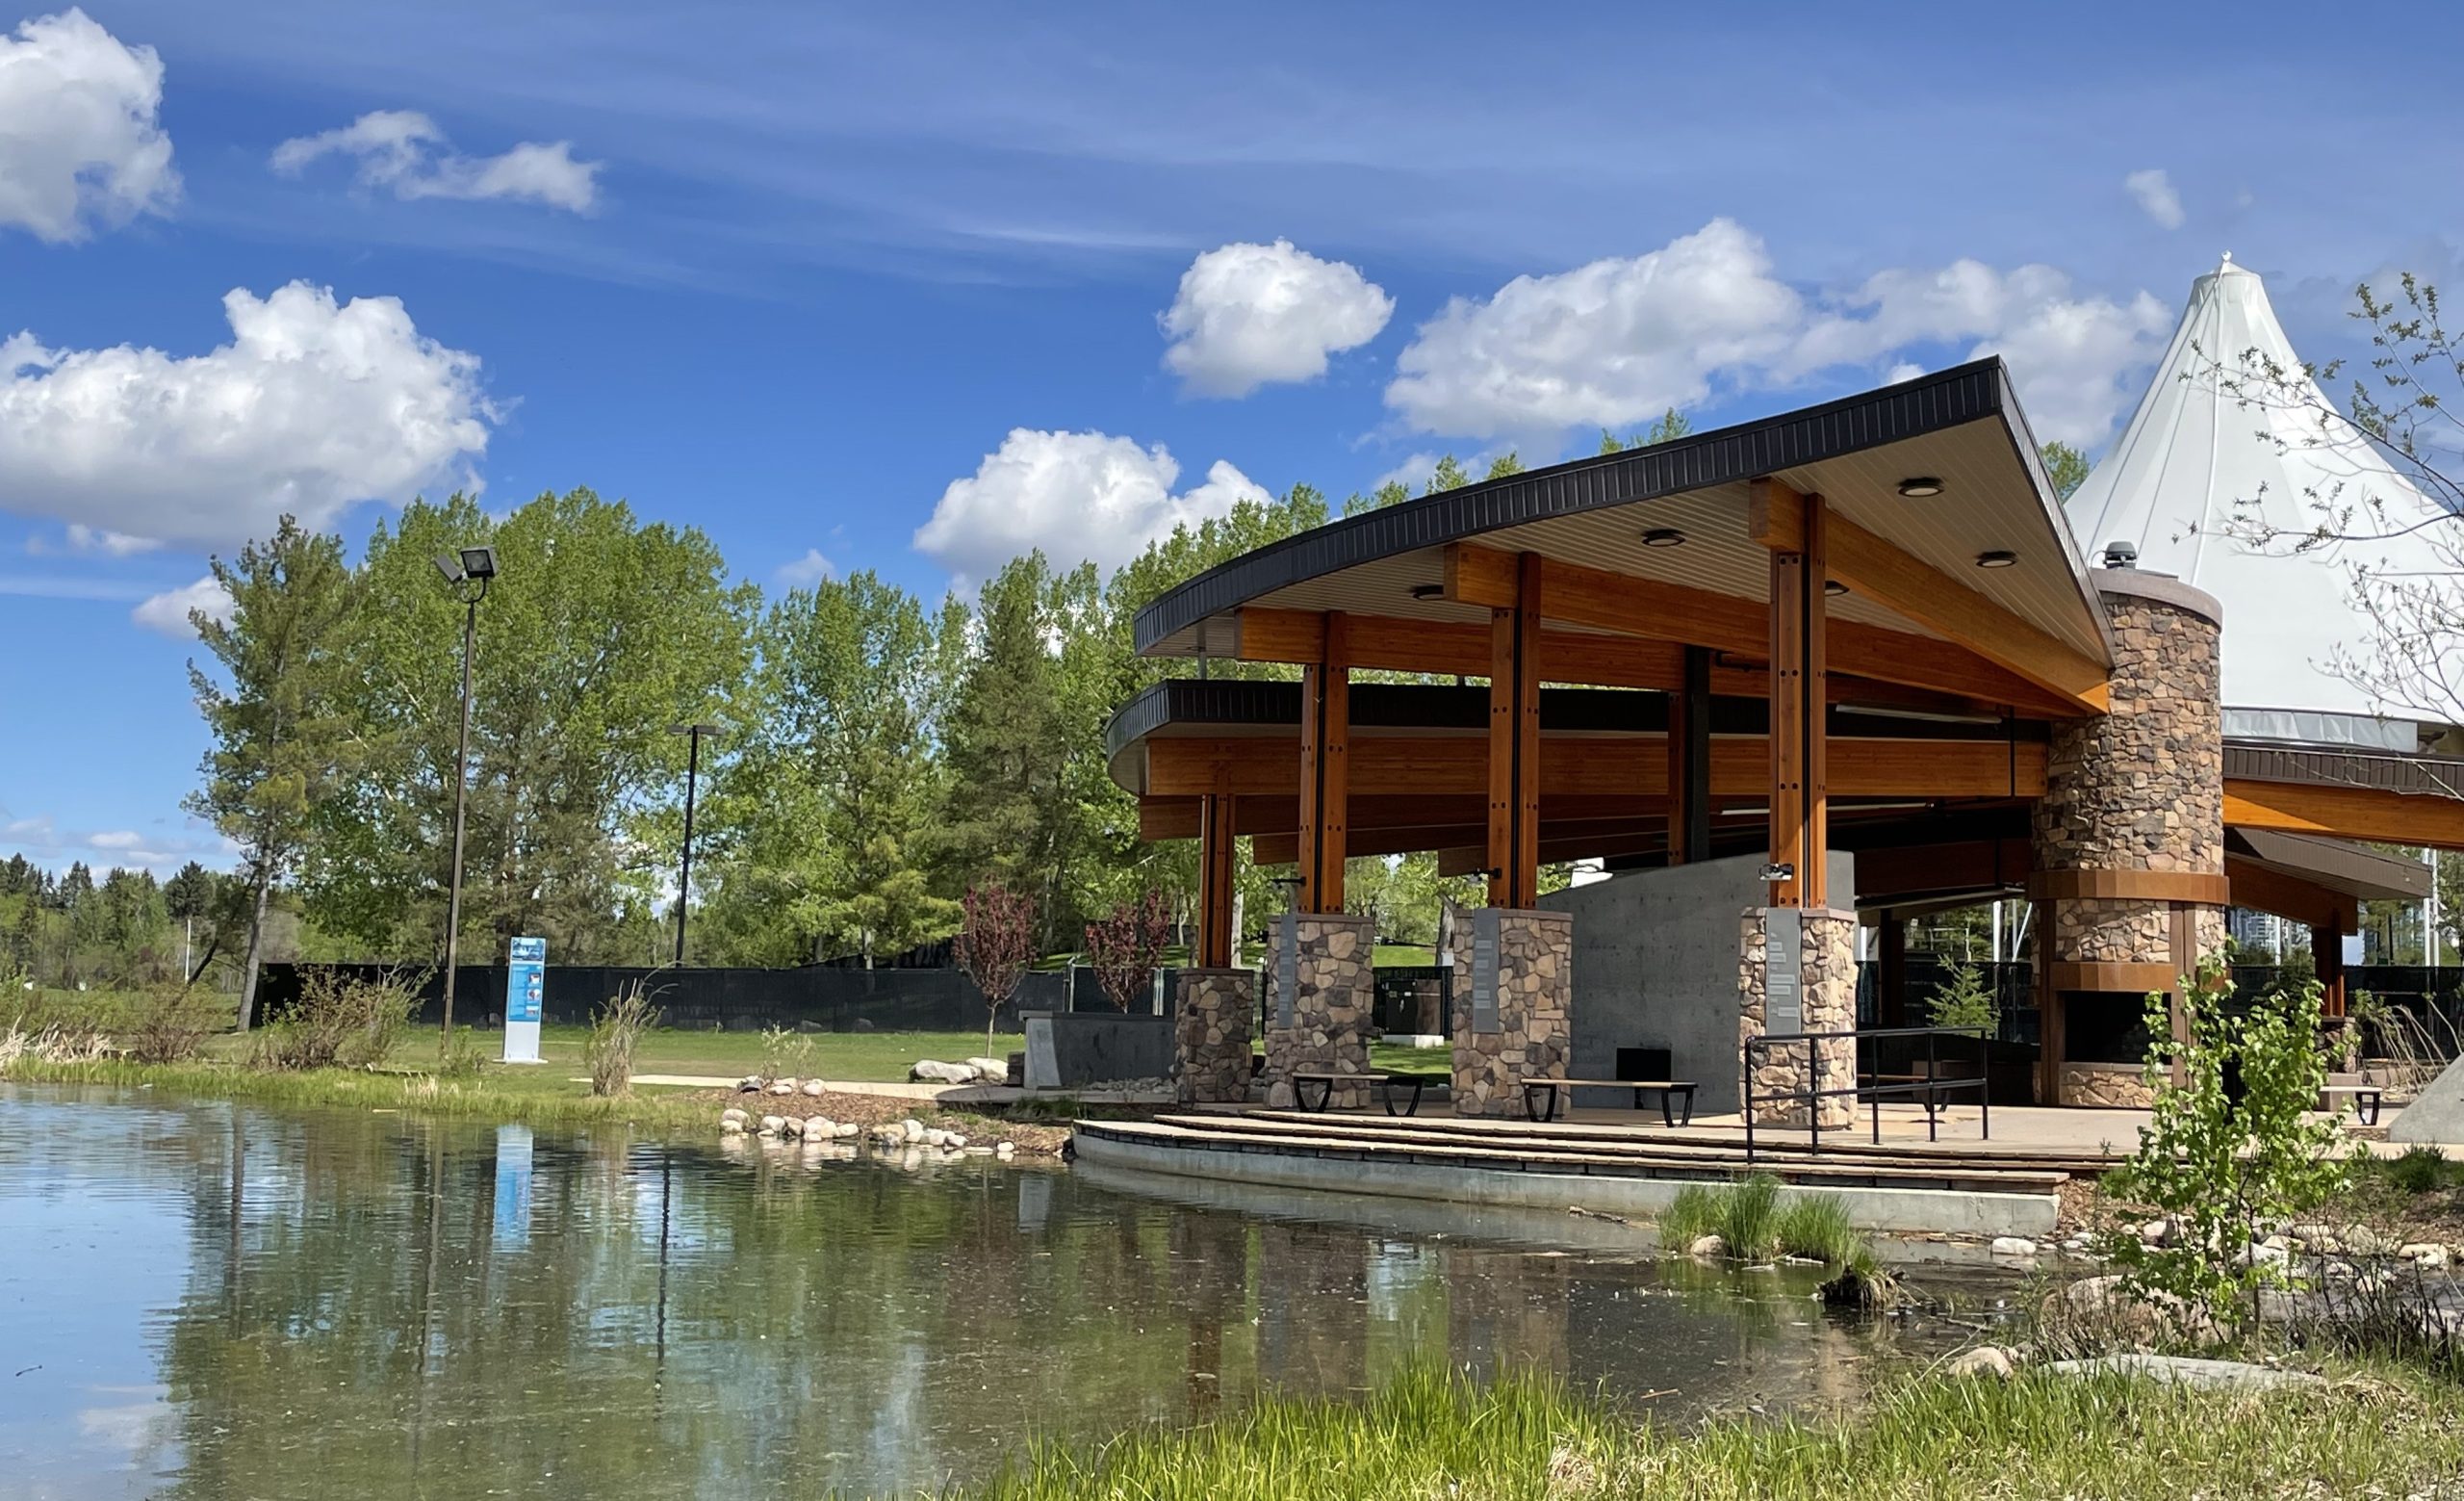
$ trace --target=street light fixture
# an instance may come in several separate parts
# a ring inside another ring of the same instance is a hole
[[[493,548],[481,546],[439,554],[434,562],[448,582],[456,588],[467,608],[463,634],[459,731],[457,742],[453,815],[440,1057],[449,1056],[455,987],[465,842],[468,744],[473,712],[473,671],[476,608],[499,570]]]
[[[699,746],[703,737],[718,735],[719,727],[713,724],[696,722],[670,726],[669,734],[688,737],[688,776],[677,914],[677,932],[673,963],[680,968],[684,962],[687,914],[688,910],[695,797],[698,769]]]

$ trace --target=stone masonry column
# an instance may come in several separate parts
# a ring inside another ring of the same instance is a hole
[[[2046,791],[2033,812],[2031,897],[2040,904],[2038,987],[2043,1023],[2039,1097],[2043,1102],[2143,1106],[2153,1096],[2138,1057],[2117,1057],[2150,991],[2174,994],[2178,1028],[2178,980],[2223,942],[2226,894],[2222,809],[2222,733],[2220,703],[2220,608],[2213,598],[2166,575],[2105,569],[2092,574],[2107,612],[2116,654],[2108,715],[2055,723],[2048,751]]]
[[[1450,948],[1455,984],[1451,1007],[1452,1070],[1451,1094],[1455,1113],[1465,1116],[1521,1116],[1524,1079],[1568,1076],[1574,917],[1563,912],[1480,908],[1453,926]]]
[[[1250,1074],[1252,1026],[1256,1012],[1256,977],[1252,970],[1228,969],[1182,969],[1177,976],[1175,1077],[1177,1100],[1182,1104],[1242,1102],[1247,1100]]]
[[[1373,1010],[1373,919],[1366,915],[1299,913],[1285,915],[1270,930],[1267,964],[1268,1010],[1266,1052],[1270,1103],[1281,1099],[1295,1073],[1369,1074],[1368,1043]],[[1337,1086],[1332,1092],[1329,1108],[1363,1108],[1372,1101],[1367,1084]]]
[[[1770,1033],[1852,1032],[1856,1026],[1856,915],[1852,910],[1753,907],[1743,913],[1740,951],[1740,1068],[1745,1041]],[[1853,1087],[1856,1081],[1855,1038],[1842,1037],[1815,1043],[1779,1044],[1758,1055],[1749,1084],[1754,1094]],[[1755,1125],[1840,1129],[1853,1125],[1856,1104],[1852,1095],[1820,1099],[1810,1116],[1803,1100],[1755,1103]],[[1797,927],[1798,990],[1793,1020],[1784,996],[1774,1026],[1769,995],[1771,938],[1774,927],[1784,929],[1792,919]]]

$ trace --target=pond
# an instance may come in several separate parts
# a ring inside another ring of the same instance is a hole
[[[0,1086],[0,1493],[52,1497],[726,1496],[911,1493],[983,1476],[1035,1436],[1097,1437],[1142,1422],[1190,1423],[1267,1390],[1356,1391],[1411,1360],[1445,1359],[1482,1372],[1534,1364],[1666,1417],[1852,1402],[1879,1371],[1971,1336],[1950,1320],[1843,1322],[1823,1315],[1802,1272],[1731,1272],[1647,1260],[1624,1227],[1549,1217],[1464,1219],[1443,1205],[1257,1193],[1204,1183],[964,1159],[913,1172],[810,1148],[706,1144],[345,1112],[288,1111],[134,1093]]]

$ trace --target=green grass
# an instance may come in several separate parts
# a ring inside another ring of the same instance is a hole
[[[1371,1044],[1371,1068],[1381,1071],[1430,1074],[1444,1075],[1450,1074],[1452,1064],[1451,1047],[1418,1048],[1378,1042]]]
[[[911,1065],[923,1058],[950,1061],[986,1054],[984,1031],[948,1031],[797,1034],[787,1042],[784,1074],[850,1082],[905,1082]],[[655,1029],[643,1033],[635,1052],[635,1073],[686,1074],[734,1079],[762,1070],[766,1044],[761,1033]],[[581,1047],[588,1028],[577,1025],[543,1026],[541,1055],[563,1076],[582,1075]],[[1000,1058],[1025,1046],[1021,1034],[996,1034],[989,1056]]]
[[[2026,1374],[2012,1382],[1916,1376],[1887,1383],[1867,1406],[1841,1416],[1720,1418],[1681,1429],[1636,1422],[1549,1379],[1516,1375],[1478,1389],[1456,1370],[1408,1371],[1360,1403],[1269,1396],[1236,1413],[1186,1432],[1143,1431],[1091,1448],[1038,1448],[1014,1471],[971,1493],[980,1501],[1200,1501],[1233,1497],[1337,1501],[1357,1497],[1447,1497],[1456,1501],[1563,1501],[1680,1496],[1707,1501],[1802,1501],[1837,1497],[2021,1501],[2083,1495],[2123,1501],[2205,1497],[2410,1495],[2464,1469],[2464,1392],[2393,1368],[2331,1387],[2246,1396],[2123,1381]]]
[[[1783,1203],[1779,1178],[1758,1173],[1732,1184],[1685,1184],[1657,1220],[1660,1244],[1680,1252],[1704,1235],[1718,1235],[1725,1244],[1725,1255],[1738,1260],[1759,1260],[1781,1255],[1817,1260],[1834,1267],[1870,1268],[1873,1252],[1863,1236],[1853,1228],[1842,1205],[1835,1199],[1801,1194]]]

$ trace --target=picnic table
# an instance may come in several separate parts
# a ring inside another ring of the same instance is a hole
[[[1570,1102],[1570,1092],[1576,1088],[1596,1088],[1633,1091],[1635,1110],[1643,1109],[1646,1094],[1656,1096],[1665,1126],[1691,1125],[1697,1082],[1689,1080],[1639,1080],[1628,1079],[1527,1078],[1523,1083],[1525,1108],[1528,1119],[1544,1123],[1554,1119],[1561,1102]],[[1681,1121],[1673,1107],[1682,1102]]]

